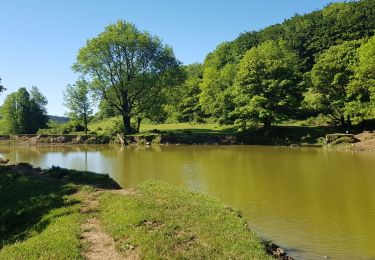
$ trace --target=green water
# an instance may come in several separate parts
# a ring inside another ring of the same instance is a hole
[[[328,256],[332,259],[375,259],[375,153],[353,153],[310,148],[269,147],[255,146],[165,146],[158,148],[137,149],[131,148],[115,148],[107,146],[76,147],[0,148],[0,152],[14,161],[31,163],[42,167],[59,166],[104,173],[108,173],[124,187],[130,187],[149,179],[161,180],[169,183],[187,186],[195,190],[207,193],[241,210],[245,218],[249,219],[250,227],[263,237],[272,240],[288,249],[291,255],[299,259],[323,259],[322,256]]]

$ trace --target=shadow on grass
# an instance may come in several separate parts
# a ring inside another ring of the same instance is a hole
[[[347,129],[351,133],[361,132],[354,128],[346,129],[342,127],[319,126],[315,127],[303,126],[273,126],[267,130],[259,126],[254,128],[250,128],[241,132],[236,131],[235,128],[215,129],[209,128],[179,129],[164,131],[154,130],[144,134],[139,134],[135,137],[142,138],[149,142],[152,142],[156,135],[161,135],[161,143],[196,144],[237,144],[260,145],[279,145],[283,146],[296,145],[310,145],[315,146],[324,144],[325,137],[327,134],[338,133],[345,133]],[[132,140],[133,142],[137,142],[137,140]]]
[[[66,197],[78,191],[80,185],[88,185],[100,188],[117,188],[118,186],[115,182],[106,175],[100,175],[87,172],[68,170],[56,167],[43,171],[34,168],[27,164],[21,164],[9,166],[0,166],[0,249],[5,245],[24,240],[34,233],[40,233],[48,226],[52,219],[43,219],[43,216],[47,214],[50,210],[71,206],[80,202],[76,199]],[[60,217],[55,214],[54,218]]]
[[[274,126],[267,130],[261,128],[250,130],[244,133],[239,134],[238,137],[243,143],[250,144],[275,145],[307,144],[315,144],[322,143],[325,136],[327,134],[335,133],[345,131],[341,128],[335,127],[315,127],[293,126]]]
[[[183,134],[210,134],[214,135],[217,134],[219,135],[232,134],[236,132],[234,130],[230,128],[222,129],[201,128],[187,128],[185,129],[178,129],[167,131],[162,131],[162,133],[166,133]]]

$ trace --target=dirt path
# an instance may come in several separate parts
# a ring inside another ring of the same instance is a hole
[[[122,255],[117,251],[115,247],[115,243],[112,237],[107,234],[103,229],[100,222],[93,213],[97,211],[99,206],[98,199],[99,192],[94,192],[87,196],[86,200],[84,201],[80,211],[83,214],[89,214],[88,220],[82,225],[81,242],[84,249],[83,258],[90,260],[101,260],[105,259],[107,260],[130,259],[135,260],[139,257],[134,253],[132,254]]]

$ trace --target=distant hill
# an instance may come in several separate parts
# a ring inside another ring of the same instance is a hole
[[[65,123],[69,121],[69,118],[68,117],[60,116],[48,115],[49,120],[52,121],[59,123]]]

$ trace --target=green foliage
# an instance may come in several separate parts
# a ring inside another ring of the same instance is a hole
[[[346,144],[350,144],[355,143],[355,140],[353,138],[347,137],[340,137],[336,139],[331,142],[330,141],[330,145]]]
[[[107,127],[106,131],[105,129],[105,134],[109,136],[114,136],[118,134],[125,133],[124,125],[123,124],[120,118],[117,118],[113,119],[111,123],[112,123],[111,126]]]
[[[227,63],[223,68],[207,67],[206,66],[204,70],[202,83],[200,84],[201,92],[200,99],[200,103],[204,112],[209,115],[215,118],[219,119],[219,121],[223,123],[227,123],[229,119],[230,113],[234,108],[233,99],[232,93],[230,88],[233,84],[237,69],[237,64]]]
[[[212,53],[208,54],[203,65],[203,78],[199,84],[201,91],[199,98],[199,102],[203,112],[210,117],[214,118],[223,123],[227,123],[229,119],[229,114],[233,109],[233,103],[230,88],[233,84],[237,69],[237,67],[235,51],[230,43],[223,43]]]
[[[173,77],[173,74],[178,72],[179,62],[175,59],[172,48],[163,44],[159,38],[148,33],[139,31],[133,24],[120,20],[117,23],[107,26],[103,32],[93,39],[88,40],[86,46],[80,49],[75,63],[73,69],[87,76],[91,79],[90,88],[96,95],[99,99],[103,99],[107,101],[109,105],[119,111],[122,115],[125,131],[129,133],[133,132],[130,122],[130,118],[146,113],[154,108],[154,104],[158,104],[161,100],[160,95],[163,89],[173,86],[177,77]]]
[[[349,84],[354,74],[354,70],[357,65],[357,50],[361,45],[362,41],[349,41],[337,46],[333,46],[319,56],[311,72],[311,76],[313,87],[313,91],[319,94],[319,101],[325,109],[325,112],[334,119],[344,124],[346,123],[344,118],[346,105],[350,100],[352,98],[348,90]]]
[[[357,66],[353,69],[355,74],[353,79],[350,83],[348,88],[349,94],[352,98],[351,101],[346,104],[346,114],[352,118],[356,122],[362,121],[363,119],[374,118],[375,116],[375,36],[371,38],[358,49],[358,62]]]
[[[81,132],[85,130],[85,127],[78,122],[79,121],[72,120],[66,123],[58,123],[53,121],[49,121],[46,128],[42,128],[38,130],[37,134],[72,134],[77,132]]]
[[[118,110],[111,106],[110,105],[105,99],[101,99],[99,105],[99,110],[94,116],[92,119],[92,121],[97,121],[121,115]]]
[[[46,113],[47,100],[40,92],[36,87],[32,87],[30,94],[25,88],[21,88],[16,92],[9,94],[5,100],[2,109],[2,120],[4,124],[5,132],[12,134],[31,134],[36,133],[38,129],[46,127],[48,120]]]
[[[92,104],[90,100],[88,95],[89,93],[89,89],[88,84],[85,80],[81,79],[81,80],[76,81],[75,85],[67,85],[66,90],[64,93],[65,106],[71,111],[68,113],[69,117],[79,121],[83,123],[85,132],[87,135],[87,126],[91,116],[93,112],[92,108]]]
[[[201,83],[203,75],[202,66],[201,64],[194,64],[182,67],[185,74],[186,78],[182,85],[176,88],[175,91],[171,91],[168,96],[169,102],[164,107],[172,121],[185,122],[201,122],[205,116],[205,115],[199,102],[199,97],[201,90],[199,86]]]
[[[254,47],[246,53],[240,63],[233,92],[235,97],[235,109],[234,113],[236,117],[240,121],[246,126],[247,121],[262,122],[265,127],[269,127],[273,121],[277,121],[291,115],[299,107],[302,100],[302,94],[304,90],[301,80],[302,78],[299,68],[299,60],[295,54],[287,49],[282,42],[268,41],[258,47]]]
[[[162,132],[175,133],[179,133],[183,132],[188,131],[195,133],[208,133],[224,133],[230,131],[230,126],[224,125],[220,125],[216,123],[206,123],[202,124],[198,123],[171,123],[155,124],[150,122],[146,122],[140,126],[140,133],[158,133]],[[123,132],[123,126],[120,118],[111,118],[98,122],[93,123],[93,122],[89,125],[89,129],[92,130],[97,131],[106,135],[115,135]]]
[[[260,122],[268,126],[273,122],[283,120],[303,120],[316,117],[320,114],[330,117],[333,122],[354,123],[374,116],[373,107],[375,97],[373,85],[371,40],[368,40],[375,33],[375,2],[371,0],[332,3],[323,9],[302,15],[296,15],[280,24],[271,25],[261,30],[242,33],[233,41],[219,44],[215,50],[207,55],[203,64],[194,64],[180,68],[170,47],[163,45],[159,38],[138,30],[133,24],[121,21],[109,26],[95,38],[91,39],[79,52],[74,69],[89,77],[90,88],[100,101],[100,111],[96,116],[97,120],[120,115],[124,123],[125,132],[139,131],[141,123],[145,118],[158,123],[169,122],[218,122],[222,124],[234,124],[244,129],[250,126],[255,127]],[[358,52],[356,51],[367,39],[369,43]],[[146,64],[138,57],[146,57]]]
[[[1,77],[0,79],[0,93],[6,90],[6,89],[1,83]]]
[[[367,80],[363,81],[358,73],[354,71],[357,58],[356,48],[360,46],[363,41],[374,34],[375,22],[375,2],[371,0],[357,1],[331,4],[323,9],[304,15],[296,15],[280,24],[272,25],[261,30],[242,33],[235,41],[222,43],[212,52],[207,55],[202,68],[203,74],[200,80],[199,106],[203,112],[205,119],[211,118],[222,123],[235,123],[253,125],[248,119],[240,118],[239,115],[246,113],[238,107],[238,100],[250,104],[255,108],[262,104],[268,99],[260,95],[251,102],[244,93],[234,91],[240,68],[243,59],[249,50],[263,45],[270,41],[281,42],[294,55],[293,64],[298,63],[297,72],[299,77],[303,76],[306,87],[311,76],[313,80],[308,91],[304,93],[304,101],[297,111],[295,109],[300,99],[300,90],[296,91],[296,94],[290,93],[294,101],[291,105],[294,109],[294,116],[303,119],[322,113],[329,116],[335,121],[343,121],[342,116],[346,117],[347,122],[353,121],[357,122],[362,118],[370,117],[370,109],[366,109],[372,96],[370,88],[371,82]],[[191,104],[196,102],[195,92],[190,100],[189,107],[198,107]],[[283,77],[273,75],[272,79],[282,81]],[[363,60],[371,59],[371,53],[367,56],[363,55]],[[168,108],[173,114],[177,109],[172,106]],[[263,119],[270,112],[262,111]],[[192,117],[184,117],[184,120],[196,120]],[[328,88],[335,92],[327,93]],[[340,86],[347,91],[338,90]],[[285,114],[290,114],[291,110],[288,109]],[[355,73],[357,80],[353,80]],[[278,95],[276,90],[274,96]],[[282,119],[279,114],[277,118]]]

